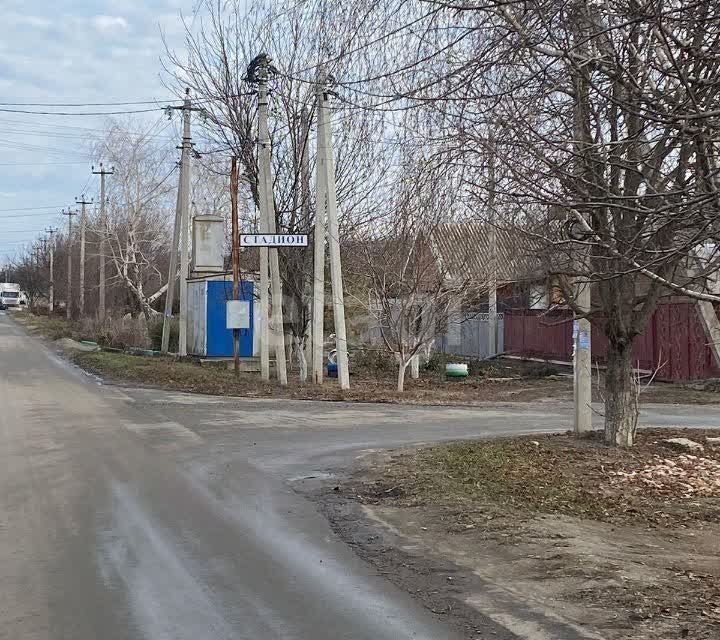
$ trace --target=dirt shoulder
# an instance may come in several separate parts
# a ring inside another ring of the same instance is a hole
[[[357,352],[351,360],[351,389],[343,392],[334,379],[327,379],[322,387],[299,382],[297,371],[289,371],[289,385],[283,388],[273,380],[268,382],[261,380],[258,374],[246,373],[236,377],[227,367],[227,361],[200,364],[197,360],[168,357],[133,355],[116,351],[81,352],[65,349],[66,355],[81,367],[110,381],[180,391],[247,397],[282,397],[295,399],[361,401],[430,405],[469,406],[496,403],[519,402],[551,403],[572,401],[572,379],[567,368],[543,363],[503,359],[469,362],[470,376],[462,380],[447,380],[443,374],[445,360],[452,359],[447,356],[435,355],[418,380],[407,378],[405,393],[396,392],[396,372],[386,357],[376,352]],[[696,404],[714,404],[720,402],[720,383],[707,382],[685,385],[653,384],[646,388],[642,398],[642,402]],[[14,314],[13,318],[31,332],[54,342],[55,348],[62,349],[57,342],[65,338],[76,340],[93,337],[84,335],[81,325],[57,317],[35,316],[26,312]],[[602,386],[594,390],[596,402],[602,400]]]
[[[598,439],[577,440],[568,434],[463,443],[368,454],[351,479],[316,495],[338,533],[387,576],[423,600],[431,608],[444,611],[466,625],[469,638],[488,637],[474,632],[484,615],[523,639],[603,638],[607,640],[693,638],[707,640],[720,637],[720,446],[705,445],[704,450],[689,454],[663,445],[660,441],[676,435],[697,440],[720,435],[720,431],[647,430],[641,433],[637,447],[629,451],[606,448]]]

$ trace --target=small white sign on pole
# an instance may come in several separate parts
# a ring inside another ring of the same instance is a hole
[[[308,236],[304,234],[240,234],[240,245],[247,247],[304,247],[308,245]]]
[[[250,318],[250,302],[247,300],[228,300],[226,304],[226,325],[228,329],[248,329],[251,327]]]

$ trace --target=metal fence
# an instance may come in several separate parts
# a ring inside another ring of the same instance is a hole
[[[449,353],[482,359],[491,355],[489,344],[488,313],[474,313],[459,316],[450,322],[446,333],[437,337],[433,350],[445,353]],[[496,353],[504,351],[504,316],[501,312],[498,316],[496,344],[497,348]]]

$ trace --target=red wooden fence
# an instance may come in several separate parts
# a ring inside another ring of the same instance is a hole
[[[656,379],[675,381],[720,377],[720,369],[716,366],[701,320],[693,303],[680,302],[659,305],[644,333],[635,339],[633,351],[634,363],[637,368],[648,370],[659,369]],[[504,351],[513,353],[563,361],[572,361],[572,315],[566,311],[544,313],[536,311],[506,311],[504,317]],[[592,360],[602,364],[606,361],[607,341],[603,326],[605,322],[601,319],[592,321]]]

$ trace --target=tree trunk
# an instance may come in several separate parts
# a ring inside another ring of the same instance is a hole
[[[293,340],[296,359],[297,359],[299,374],[299,379],[301,383],[305,383],[307,381],[308,373],[307,361],[305,351],[305,336],[293,336]]]
[[[615,337],[611,335],[608,342],[608,358],[605,385],[605,441],[609,444],[625,447],[631,447],[634,442],[639,413],[638,400],[639,389],[632,368],[632,339]]]
[[[401,358],[399,364],[397,384],[397,391],[401,393],[404,391],[404,387],[405,377],[406,370],[410,361],[403,358]]]

